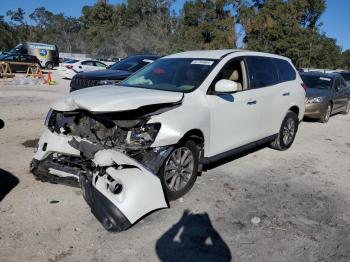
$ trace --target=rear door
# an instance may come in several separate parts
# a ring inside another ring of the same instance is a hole
[[[334,81],[333,90],[334,94],[333,99],[333,112],[337,112],[343,108],[345,102],[343,101],[345,97],[345,91],[342,85],[341,79],[340,77],[336,77]]]
[[[259,104],[259,118],[256,122],[254,131],[257,139],[265,138],[274,134],[278,133],[283,120],[287,111],[288,103],[291,90],[290,86],[286,85],[280,81],[279,76],[278,69],[273,58],[261,56],[247,56],[246,59],[248,69],[249,81],[251,89],[257,90],[256,95],[257,104]]]

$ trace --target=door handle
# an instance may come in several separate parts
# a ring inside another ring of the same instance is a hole
[[[291,94],[288,92],[286,93],[281,94],[284,96],[289,96]]]
[[[248,101],[247,104],[249,105],[253,105],[257,104],[257,101],[255,100],[250,100],[252,101]]]

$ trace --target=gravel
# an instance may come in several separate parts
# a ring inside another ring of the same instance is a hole
[[[154,212],[125,232],[119,233],[107,233],[91,213],[79,189],[36,181],[29,171],[29,164],[33,155],[33,145],[44,130],[44,119],[51,102],[69,92],[69,81],[59,79],[55,70],[52,77],[58,84],[54,85],[6,84],[0,79],[0,117],[6,123],[0,134],[0,261],[179,261],[299,261],[350,261],[350,115],[334,115],[327,124],[310,121],[301,123],[295,142],[291,149],[281,152],[266,148],[257,151],[204,173],[198,178],[192,190],[181,199],[170,203],[171,208]]]

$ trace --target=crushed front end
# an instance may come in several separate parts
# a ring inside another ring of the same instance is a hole
[[[85,200],[90,206],[93,213],[107,230],[118,231],[124,230],[148,213],[156,209],[167,207],[161,183],[157,175],[164,161],[172,151],[172,146],[152,147],[151,146],[161,126],[159,123],[147,124],[152,115],[161,113],[177,105],[173,104],[160,104],[121,112],[103,113],[94,113],[82,110],[64,112],[52,110],[49,113],[45,122],[47,129],[40,139],[31,165],[32,173],[41,181],[81,186]]]

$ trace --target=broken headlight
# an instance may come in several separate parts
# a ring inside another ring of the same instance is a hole
[[[134,146],[148,146],[152,144],[156,137],[159,131],[161,126],[160,123],[155,123],[153,124],[146,124],[139,127],[135,127],[130,129],[127,134],[126,140],[127,144]]]

